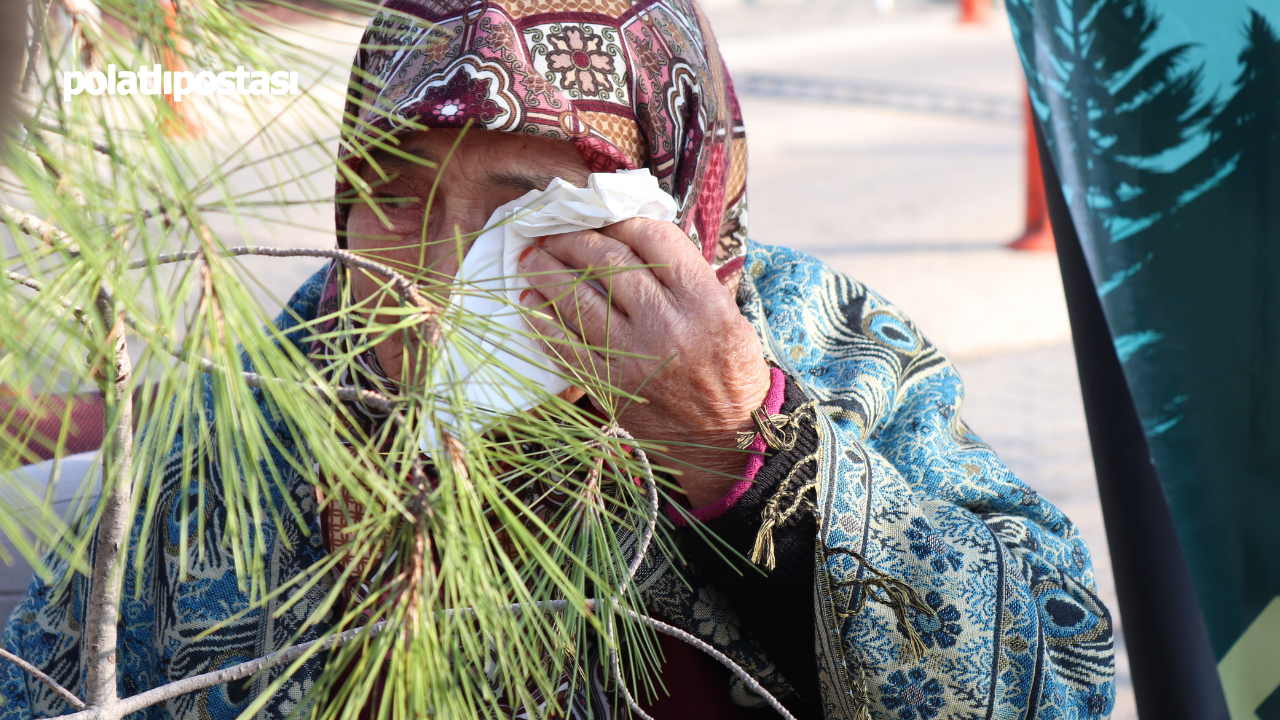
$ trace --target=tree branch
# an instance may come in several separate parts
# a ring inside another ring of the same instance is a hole
[[[6,660],[14,664],[40,681],[65,700],[76,710],[83,710],[86,706],[78,697],[40,670],[20,657],[0,648],[0,659]]]
[[[42,242],[53,247],[64,251],[73,256],[80,254],[80,249],[68,234],[31,214],[5,204],[0,204],[0,218],[16,227],[25,234],[38,238]]]
[[[319,395],[331,393],[339,400],[345,402],[358,402],[383,413],[392,414],[397,408],[400,401],[370,390],[355,388],[329,387],[298,382],[297,387]],[[204,357],[193,358],[185,356],[162,340],[154,341],[143,336],[150,341],[159,343],[163,350],[178,360],[198,365],[202,372],[212,375],[228,375],[233,372]],[[287,380],[268,377],[253,372],[239,371],[247,384],[255,389],[267,390],[271,384],[281,385],[290,384]],[[126,325],[136,329],[136,325],[125,318]]]
[[[319,643],[321,651],[340,646],[366,632],[372,635],[377,635],[386,629],[384,621],[369,626],[354,628],[329,638],[296,645],[258,659],[249,661],[227,668],[179,680],[123,700],[107,713],[97,715],[96,720],[116,720],[160,702],[185,694],[249,677],[258,673],[293,661],[301,657]],[[66,720],[91,720],[92,710],[68,716]]]
[[[132,475],[132,395],[129,387],[132,369],[127,347],[124,322],[116,313],[113,295],[104,283],[99,289],[96,306],[106,332],[105,343],[113,355],[107,359],[109,376],[100,378],[104,401],[109,410],[114,403],[117,409],[115,427],[105,427],[109,440],[103,447],[103,508],[96,535],[83,656],[87,659],[86,702],[92,712],[109,713],[119,702],[117,691],[117,623],[124,567],[121,561],[121,551],[131,527]],[[108,473],[114,472],[113,483],[107,483]]]
[[[380,412],[391,414],[397,409],[398,401],[373,391],[356,388],[326,387],[318,385],[300,384],[303,389],[322,395],[331,392],[342,402],[358,402]],[[243,372],[246,383],[252,387],[266,390],[265,386],[273,383],[282,384],[288,382],[277,378],[270,378],[251,372]],[[202,370],[212,374],[226,372],[221,367],[206,359],[200,358]]]

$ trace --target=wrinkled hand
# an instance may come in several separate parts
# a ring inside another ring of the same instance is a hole
[[[771,380],[759,339],[694,243],[673,223],[633,218],[601,229],[548,236],[522,254],[519,267],[536,289],[523,292],[522,303],[541,312],[530,314],[529,323],[543,337],[548,353],[567,369],[601,379],[616,389],[642,397],[648,402],[627,404],[618,422],[636,437],[663,443],[683,474],[678,478],[694,509],[715,503],[725,495],[743,471],[749,455],[735,449],[736,433],[752,429],[751,411],[762,404]],[[610,298],[578,279],[579,273],[602,284]]]

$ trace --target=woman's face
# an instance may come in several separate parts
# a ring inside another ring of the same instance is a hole
[[[601,228],[551,235],[521,253],[518,268],[537,280],[519,299],[527,308],[540,310],[526,318],[569,372],[603,379],[623,394],[639,396],[645,401],[624,403],[617,421],[636,437],[671,444],[664,460],[683,468],[679,481],[695,509],[717,502],[733,486],[746,461],[735,446],[737,433],[752,431],[752,411],[761,406],[772,382],[759,337],[696,243],[675,223],[636,217]],[[543,190],[555,176],[584,187],[590,169],[569,142],[494,132],[469,132],[460,139],[456,132],[436,130],[403,137],[402,152],[444,167],[442,171],[384,153],[360,169],[361,177],[375,187],[375,197],[397,201],[376,203],[386,222],[367,204],[354,205],[348,219],[349,249],[418,277],[441,301],[467,247],[458,247],[455,238],[482,230],[495,209],[533,190]],[[392,378],[416,385],[413,371],[406,367],[403,334],[394,333],[375,348],[380,367]],[[387,280],[354,270],[351,283],[357,300],[373,296]],[[609,288],[607,296],[581,281],[583,271],[611,269],[598,279]],[[572,402],[583,394],[573,387],[562,396]],[[425,203],[438,181],[429,215]],[[612,410],[594,398],[601,414]],[[395,177],[384,182],[377,170]],[[387,305],[395,299],[383,293]]]
[[[402,135],[400,151],[431,164],[427,165],[376,149],[358,170],[362,179],[373,187],[372,195],[385,220],[367,203],[353,204],[347,221],[348,248],[355,253],[378,260],[427,285],[444,285],[453,278],[467,246],[457,247],[457,238],[461,235],[468,246],[472,235],[482,229],[497,208],[533,190],[543,190],[556,176],[582,188],[590,171],[577,149],[567,141],[490,131],[433,130]],[[403,377],[403,337],[398,332],[376,347],[377,360],[390,378],[411,382],[411,378]],[[361,271],[351,272],[352,289],[357,302],[376,293],[387,280]],[[385,317],[382,322],[395,322],[393,317]]]

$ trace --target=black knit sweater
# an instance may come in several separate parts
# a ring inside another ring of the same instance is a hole
[[[771,572],[738,559],[728,561],[706,541],[700,539],[690,543],[694,558],[709,580],[724,591],[743,622],[761,642],[767,654],[797,693],[783,702],[800,719],[821,717],[815,646],[814,568],[817,534],[813,489],[800,494],[802,507],[783,524],[772,529],[776,566]],[[802,412],[795,445],[790,450],[770,451],[750,490],[727,512],[704,525],[744,557],[750,557],[762,524],[762,517],[771,499],[780,492],[787,498],[816,479],[817,465],[813,457],[819,444],[812,406]],[[802,389],[788,377],[781,412],[790,415],[809,401]],[[766,709],[761,714],[776,716],[773,710]]]

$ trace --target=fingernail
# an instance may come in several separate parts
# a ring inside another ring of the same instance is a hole
[[[527,299],[531,296],[533,290],[529,289],[524,289],[520,294],[519,299],[522,304],[526,303]]]
[[[536,249],[536,247],[531,245],[521,252],[518,258],[518,264],[522,266],[526,265],[531,255]]]
[[[536,239],[536,246],[540,248],[545,246],[545,244],[547,241],[547,236],[541,236]]]

